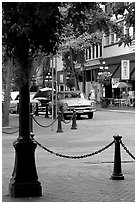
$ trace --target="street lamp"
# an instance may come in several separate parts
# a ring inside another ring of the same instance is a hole
[[[52,80],[52,77],[50,72],[49,71],[46,77],[47,85],[47,87],[50,87],[51,85],[50,81]]]
[[[99,67],[98,77],[97,78],[100,83],[104,85],[110,84],[110,79],[112,74],[108,71],[109,67],[107,66],[105,66],[105,61],[103,61],[102,64],[103,65]]]
[[[99,68],[98,75],[97,79],[100,84],[102,85],[103,97],[105,97],[105,86],[110,84],[111,75],[113,75],[108,71],[109,67],[104,65],[106,65],[106,64],[104,60]]]
[[[105,73],[103,72],[108,72],[108,68],[110,67],[106,66],[105,65],[105,61],[103,61],[102,64],[102,66],[100,66],[98,75],[101,75]],[[110,72],[109,71],[109,73],[110,73]]]

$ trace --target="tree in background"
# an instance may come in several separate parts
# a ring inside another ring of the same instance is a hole
[[[90,41],[94,42],[93,34],[97,31],[108,33],[110,26],[114,32],[115,31],[119,32],[118,28],[111,21],[109,16],[104,13],[100,7],[100,4],[95,2],[61,2],[2,2],[2,25],[3,45],[6,49],[7,58],[14,60],[18,69],[19,93],[20,98],[19,101],[19,136],[17,140],[14,144],[16,151],[15,165],[11,181],[10,182],[10,192],[11,196],[17,197],[17,196],[21,197],[41,196],[41,186],[38,180],[35,164],[34,153],[36,146],[31,137],[30,130],[30,103],[29,86],[32,70],[32,64],[34,57],[39,51],[44,52],[47,56],[52,53],[54,55],[59,47],[59,44],[66,43],[73,37],[72,43],[68,47],[70,54],[71,68],[74,75],[75,71],[73,56],[73,50],[77,50],[72,44],[78,44],[79,51],[86,44],[76,40],[80,37],[83,41],[82,37],[87,33],[86,41]]]
[[[71,79],[73,75],[74,80],[74,85],[76,89],[79,89],[78,84],[78,78],[77,73],[75,68],[75,64],[79,63],[82,71],[83,91],[84,93],[85,91],[85,70],[84,66],[85,62],[85,49],[91,46],[91,44],[97,44],[101,43],[103,33],[108,34],[109,34],[110,29],[115,32],[119,37],[121,34],[121,29],[119,29],[118,25],[111,21],[111,17],[110,15],[105,13],[101,7],[101,6],[100,2],[96,3],[97,2],[81,2],[83,3],[66,4],[66,7],[62,9],[64,10],[62,12],[66,21],[66,27],[64,27],[63,37],[64,46],[66,49],[66,55],[64,52],[64,65],[66,62],[65,68],[69,73],[70,71],[70,75]],[[67,52],[68,54],[69,52],[69,58],[68,56]],[[65,56],[67,57],[65,60]],[[69,63],[67,62],[70,61]]]
[[[128,29],[129,28],[133,27],[135,30],[135,2],[104,2],[103,5],[104,3],[107,7],[107,5],[111,4],[111,9],[109,13],[107,14],[111,16],[110,17],[113,15],[115,15],[116,19],[119,19],[117,18],[122,17],[125,23],[125,25]],[[117,34],[117,36],[119,39],[119,46],[120,46],[124,43],[125,46],[130,46],[132,42],[134,39],[135,35],[131,36],[130,33],[123,34],[123,32],[121,32]]]
[[[29,84],[31,73],[32,63],[34,55],[40,50],[44,52],[47,55],[51,53],[56,53],[61,33],[61,15],[59,11],[59,7],[60,3],[44,3],[8,2],[2,2],[3,16],[3,46],[6,46],[6,52],[9,58],[14,58],[14,60],[18,66],[19,70],[19,131],[19,135],[18,139],[14,142],[14,146],[16,151],[16,160],[14,169],[10,183],[10,195],[14,197],[22,197],[41,196],[41,185],[38,178],[35,165],[34,152],[36,145],[31,137],[30,130],[30,103]]]

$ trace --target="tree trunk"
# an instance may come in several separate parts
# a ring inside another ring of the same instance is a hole
[[[86,71],[84,65],[82,65],[82,74],[83,84],[82,88],[83,86],[83,93],[86,93]]]
[[[19,95],[19,137],[25,139],[23,140],[30,139],[30,107],[29,103],[30,105],[30,101],[29,84],[29,78],[28,81],[22,86],[20,86]]]
[[[29,47],[28,47],[24,45],[28,45],[23,37],[22,42],[19,46],[18,52],[20,55],[19,54],[20,76],[20,80],[19,103],[19,136],[15,142],[14,141],[13,145],[15,149],[15,162],[11,180],[10,179],[9,188],[9,195],[12,197],[37,197],[42,195],[42,188],[41,184],[38,180],[38,178],[35,161],[35,150],[37,146],[37,144],[36,144],[31,136],[30,127],[30,102],[29,83],[31,67],[31,62],[29,58]]]
[[[78,90],[79,90],[78,80],[77,79],[75,70],[73,61],[73,57],[72,48],[69,49],[70,55],[70,60],[71,64],[72,72],[74,76],[74,83],[77,91]]]
[[[6,88],[4,97],[4,101],[2,105],[2,126],[4,127],[8,127],[9,125],[9,111],[10,103],[11,87],[12,71],[12,61],[11,63],[10,59],[8,59],[6,65],[7,69],[6,84]]]

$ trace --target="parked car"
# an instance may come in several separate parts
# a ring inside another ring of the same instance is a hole
[[[87,115],[89,119],[92,119],[93,117],[93,112],[95,112],[96,111],[95,106],[95,102],[91,100],[88,100],[85,96],[81,91],[62,91],[57,93],[57,108],[58,112],[60,110],[64,116],[65,119],[68,115],[69,116],[73,115],[73,110],[75,109],[77,117],[80,117],[82,115]],[[51,114],[52,110],[52,104],[53,103],[49,102],[49,111]]]
[[[37,99],[39,102],[40,100],[41,106],[39,106],[39,111],[42,112],[44,111],[45,113],[46,109],[46,104],[48,104],[52,99],[52,88],[46,87],[44,88],[42,88],[37,91],[34,96],[33,99]]]
[[[18,111],[19,105],[18,107],[19,101],[19,92],[14,93],[16,92],[11,92],[11,96],[10,107],[10,113],[18,113]],[[36,109],[36,105],[37,103],[39,107],[41,104],[39,100],[35,99],[33,99],[34,93],[30,93],[30,103],[32,103],[32,112],[35,113]],[[15,96],[16,94],[16,98]]]
[[[45,87],[47,88],[43,88],[39,89],[33,97],[33,99],[36,99],[40,101],[42,106],[46,106],[44,105],[52,100],[52,88]]]

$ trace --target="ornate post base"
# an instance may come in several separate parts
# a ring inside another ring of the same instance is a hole
[[[36,144],[32,139],[26,140],[21,139],[17,139],[13,144],[13,147],[14,145],[16,155],[15,156],[15,161],[14,168],[13,172],[12,177],[9,184],[9,195],[12,197],[38,197],[42,196],[42,188],[41,184],[38,180],[37,172],[36,170],[34,152],[35,150],[37,145]]]
[[[14,181],[11,181],[9,185],[9,190],[10,196],[15,198],[22,197],[41,197],[42,195],[42,188],[40,182],[32,183],[16,183],[15,185]]]
[[[111,179],[114,180],[124,180],[124,176],[122,172],[121,163],[121,158],[120,145],[120,141],[122,137],[123,136],[117,135],[112,136],[114,137],[115,143],[115,150],[114,161],[114,165],[113,174],[111,175]]]
[[[116,174],[114,172],[111,176],[111,179],[114,180],[124,180],[124,176],[121,172],[121,174]]]

